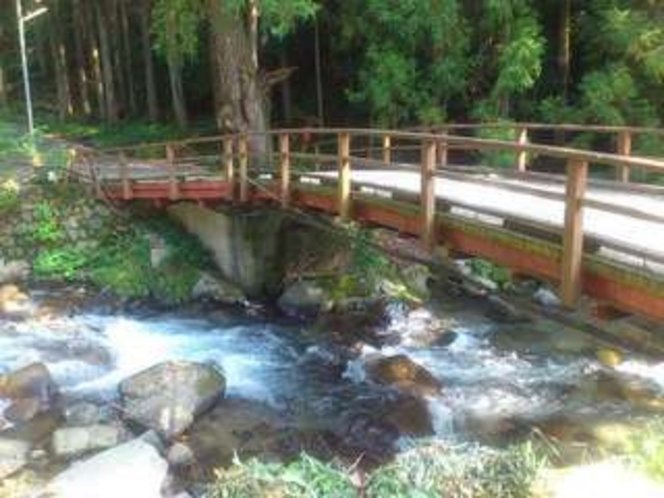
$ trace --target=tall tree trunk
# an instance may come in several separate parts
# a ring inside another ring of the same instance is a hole
[[[217,107],[215,113],[218,126],[223,132],[266,132],[267,124],[262,89],[259,82],[257,51],[257,35],[256,24],[258,13],[254,8],[250,9],[248,20],[232,9],[227,9],[224,0],[207,0],[209,17],[211,24],[210,34],[211,38],[210,44],[214,59],[213,68],[213,87]],[[265,137],[251,136],[250,145],[254,151],[265,153],[268,149],[268,142]]]
[[[81,9],[81,13],[85,30],[85,39],[88,44],[87,48],[89,57],[91,64],[91,72],[97,112],[98,116],[103,120],[107,120],[104,82],[102,72],[100,50],[98,38],[98,33],[95,10],[89,3],[84,1],[79,6]]]
[[[139,13],[140,17],[140,24],[141,46],[143,57],[143,63],[145,71],[145,84],[148,113],[151,121],[157,121],[159,118],[159,110],[157,92],[155,83],[154,64],[150,39],[150,0],[141,0]]]
[[[74,25],[74,45],[77,69],[79,104],[83,115],[88,118],[91,114],[92,110],[89,93],[88,65],[85,55],[84,43],[85,29],[85,20],[81,9],[80,0],[75,0],[73,7]]]
[[[53,3],[52,10],[53,21],[50,24],[50,38],[54,68],[57,96],[58,116],[62,121],[73,115],[73,110],[67,60],[67,50],[62,29],[63,22],[62,13],[57,2]]]
[[[129,110],[132,115],[137,115],[137,104],[135,90],[135,86],[133,70],[131,47],[129,32],[130,32],[130,19],[126,4],[128,0],[120,0],[120,22],[121,26],[124,57],[125,80],[126,80],[128,99]]]
[[[5,65],[3,60],[0,55],[0,107],[6,107],[9,98],[8,94],[7,79],[5,69]],[[0,46],[5,46],[5,37],[6,33],[4,28],[0,23]]]
[[[568,104],[569,96],[570,77],[571,67],[571,0],[561,0],[559,28],[559,42],[558,65],[561,76],[562,90],[563,101]]]
[[[169,73],[171,92],[171,97],[173,110],[178,127],[182,128],[186,128],[188,123],[187,111],[182,82],[182,65],[180,57],[176,54],[169,50],[167,57],[167,62]],[[167,24],[167,30],[169,34],[175,32],[175,20],[174,15],[170,15]]]
[[[281,90],[283,121],[286,126],[291,125],[292,123],[292,95],[290,78],[285,78],[281,84]],[[286,47],[282,46],[279,53],[280,65],[283,69],[288,67],[288,56]]]
[[[181,128],[186,128],[188,123],[188,118],[182,82],[182,74],[181,67],[176,57],[169,57],[168,64],[169,75],[173,110],[177,125]]]
[[[101,65],[104,91],[105,113],[106,118],[109,123],[116,123],[119,118],[119,114],[116,99],[110,41],[103,9],[100,3],[95,2],[94,6],[95,10],[96,23],[99,31]]]
[[[121,116],[125,114],[128,99],[124,69],[121,36],[121,29],[119,15],[119,6],[120,0],[109,0],[107,4],[107,22],[109,37],[109,42],[116,94],[116,102],[118,110],[118,114]]]

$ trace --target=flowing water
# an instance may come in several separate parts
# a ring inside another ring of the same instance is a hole
[[[279,409],[292,411],[294,405],[319,417],[334,418],[347,411],[366,409],[384,389],[366,382],[363,362],[378,351],[377,347],[365,344],[356,358],[343,361],[338,374],[329,375],[329,370],[340,361],[334,346],[299,325],[282,325],[255,313],[251,316],[213,313],[192,318],[188,313],[157,312],[130,314],[80,310],[72,314],[56,314],[48,319],[0,320],[0,373],[37,361],[45,362],[65,396],[113,402],[119,381],[154,364],[169,359],[213,361],[222,366],[228,381],[228,396],[261,401]],[[441,395],[426,398],[436,437],[461,442],[474,439],[508,442],[524,428],[563,418],[578,426],[599,421],[628,422],[658,413],[660,405],[651,401],[664,398],[664,364],[629,356],[616,368],[603,367],[596,358],[597,352],[606,346],[587,336],[552,323],[508,325],[492,322],[474,303],[449,301],[443,306],[396,313],[392,322],[383,332],[396,339],[379,352],[386,355],[403,353],[430,371],[444,383]],[[620,387],[606,390],[607,377]],[[626,386],[639,385],[631,391]]]

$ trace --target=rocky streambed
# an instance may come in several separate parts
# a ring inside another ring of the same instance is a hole
[[[501,447],[537,433],[561,447],[561,461],[570,462],[589,452],[611,451],[625,444],[631,433],[664,410],[664,365],[620,351],[594,338],[551,321],[498,320],[484,300],[445,293],[424,307],[387,306],[389,320],[376,320],[353,330],[342,317],[329,317],[324,330],[256,306],[239,309],[197,306],[173,310],[125,307],[92,296],[83,288],[34,289],[28,294],[6,287],[0,332],[0,496],[102,497],[107,496],[178,497],[202,495],[214,469],[255,455],[270,460],[288,460],[303,451],[327,460],[335,458],[372,468],[427,438],[455,445],[485,444]]]

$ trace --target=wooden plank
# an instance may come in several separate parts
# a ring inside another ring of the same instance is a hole
[[[624,156],[631,156],[632,152],[632,134],[628,131],[620,131],[617,137],[617,154]],[[623,183],[629,183],[630,179],[630,168],[625,165],[616,167],[617,180]]]
[[[122,187],[122,197],[124,200],[128,200],[132,199],[132,189],[129,174],[128,162],[126,154],[122,151],[119,155],[119,159],[120,171]]]
[[[341,220],[345,222],[350,221],[351,213],[351,173],[350,150],[351,139],[349,133],[340,133],[338,136],[338,212]]]
[[[390,165],[392,161],[392,152],[391,135],[384,135],[382,143],[382,160],[385,165]]]
[[[238,140],[239,170],[239,185],[240,195],[239,193],[240,202],[244,203],[248,201],[248,197],[249,191],[248,186],[248,141],[247,137],[243,135]]]
[[[291,177],[290,172],[291,163],[290,158],[290,139],[288,134],[279,135],[280,165],[280,186],[279,190],[280,194],[282,208],[288,208],[290,200],[290,181]]]
[[[437,142],[437,160],[438,168],[442,169],[447,167],[449,162],[449,150],[446,139],[442,139]]]
[[[421,238],[425,249],[432,251],[435,245],[435,209],[436,205],[435,182],[436,154],[436,141],[427,140],[422,145],[421,170],[421,190],[420,194],[421,208]]]
[[[517,154],[517,172],[526,172],[528,165],[528,153],[525,149],[520,149]],[[523,146],[527,145],[529,141],[528,134],[528,127],[518,127],[517,130],[517,143],[519,146]]]
[[[588,169],[588,162],[571,159],[567,165],[567,176],[566,199],[565,222],[563,240],[563,251],[561,271],[561,297],[564,304],[571,308],[577,305],[581,292],[582,284],[581,279],[582,271],[583,249],[583,202],[587,185]]]

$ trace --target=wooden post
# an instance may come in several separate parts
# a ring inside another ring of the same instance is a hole
[[[437,160],[438,168],[443,169],[447,167],[449,159],[448,145],[447,140],[443,139],[437,142]]]
[[[280,164],[280,195],[282,208],[288,208],[290,200],[290,140],[288,134],[283,134],[279,136]]]
[[[342,221],[346,222],[350,220],[351,212],[351,174],[350,151],[350,135],[347,133],[340,133],[338,136],[338,209],[339,215]]]
[[[522,173],[527,171],[528,164],[528,155],[527,151],[523,150],[519,150],[517,154],[517,170]],[[528,129],[525,127],[518,127],[517,130],[517,145],[528,145]]]
[[[631,156],[632,150],[632,134],[628,131],[622,131],[618,133],[617,142],[617,154],[625,156]],[[621,166],[617,168],[617,180],[624,183],[628,183],[630,180],[630,168],[627,166]]]
[[[563,243],[563,252],[561,268],[561,297],[564,305],[573,308],[578,302],[582,288],[582,269],[584,238],[583,229],[583,201],[587,185],[588,169],[588,163],[582,160],[570,159],[567,164],[567,175],[565,221]]]
[[[122,186],[122,198],[125,200],[130,200],[132,197],[132,190],[130,181],[129,177],[128,164],[127,158],[125,153],[122,151],[119,155],[119,161],[121,178]]]
[[[180,196],[179,191],[176,173],[176,169],[177,167],[175,157],[175,151],[172,145],[166,145],[166,154],[169,172],[169,200],[178,200]]]
[[[432,251],[435,246],[435,210],[436,206],[435,187],[436,151],[436,141],[428,140],[422,144],[421,171],[421,224],[421,237],[423,245],[428,251]]]
[[[247,202],[249,198],[248,169],[248,140],[246,136],[242,135],[239,139],[238,145],[239,163],[239,173],[240,177],[239,182],[240,196],[240,202]]]
[[[223,137],[223,167],[224,177],[226,182],[231,183],[234,181],[234,160],[233,155],[234,151],[234,147],[233,143],[234,141],[232,137]]]
[[[384,135],[382,143],[382,157],[384,165],[391,165],[392,161],[391,135]]]

